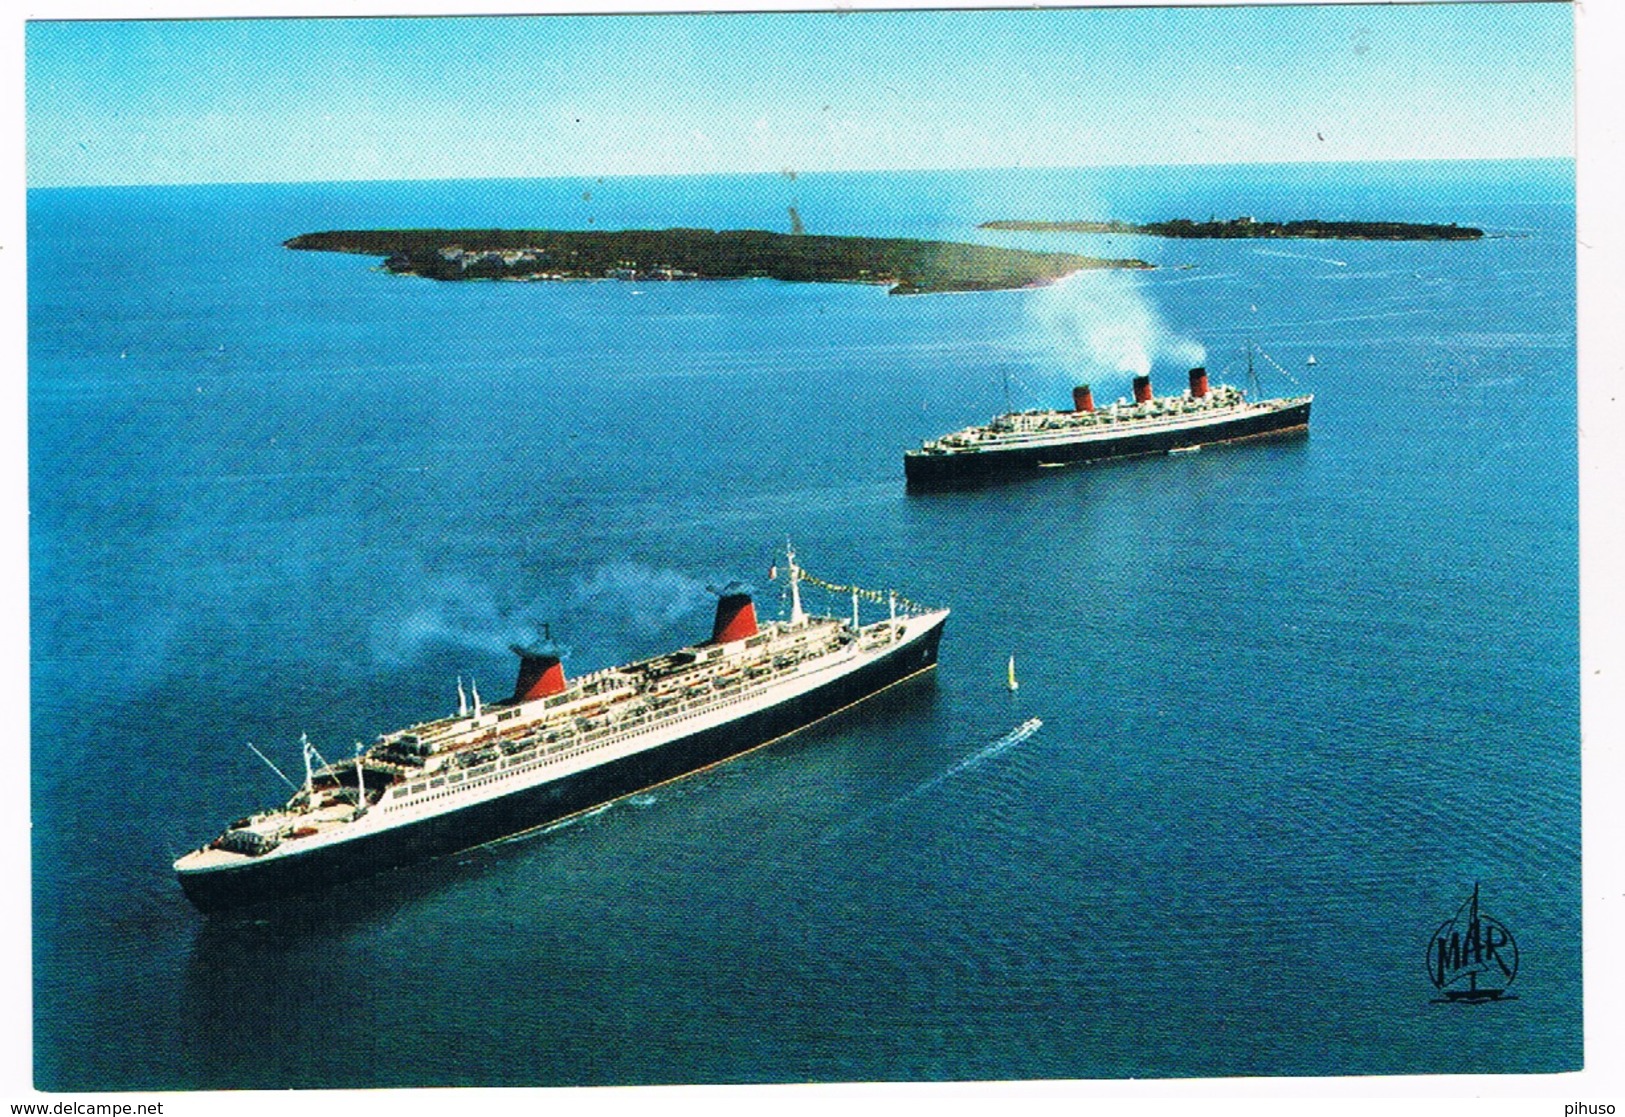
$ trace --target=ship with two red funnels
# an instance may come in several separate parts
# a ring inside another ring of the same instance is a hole
[[[329,763],[306,741],[304,782],[284,806],[240,819],[213,840],[174,862],[180,885],[191,902],[208,911],[281,898],[494,840],[545,825],[748,752],[934,667],[948,610],[927,608],[898,597],[820,581],[799,568],[791,551],[787,567],[789,619],[758,624],[751,595],[736,583],[720,591],[710,639],[664,655],[566,680],[556,648],[521,648],[517,685],[510,699],[488,704],[462,699],[458,713],[387,733],[351,760]],[[801,606],[803,580],[853,596],[851,618],[807,615]],[[888,605],[886,619],[860,625],[859,596]]]
[[[926,442],[904,454],[905,475],[910,489],[944,488],[1033,473],[1040,469],[1104,460],[1193,450],[1205,445],[1307,431],[1313,395],[1251,401],[1241,389],[1225,385],[1210,388],[1205,368],[1190,369],[1188,391],[1176,396],[1154,396],[1149,375],[1133,377],[1133,402],[1122,400],[1097,409],[1089,385],[1075,387],[1071,411],[1039,410],[1002,414],[984,426],[974,426]]]

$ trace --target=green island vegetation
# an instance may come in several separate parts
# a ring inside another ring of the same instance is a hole
[[[810,282],[855,282],[887,285],[892,294],[1008,289],[1044,284],[1084,269],[1153,267],[1142,260],[1096,258],[1066,253],[1036,252],[954,242],[677,228],[664,230],[586,231],[431,229],[318,232],[300,235],[284,242],[289,249],[342,252],[383,257],[386,271],[445,280],[556,280],[596,278],[651,280],[763,278]]]
[[[985,222],[979,227],[985,229],[1048,232],[1139,234],[1188,239],[1329,239],[1352,240],[1475,240],[1485,236],[1481,229],[1450,224],[1423,224],[1395,222],[1298,220],[1286,222],[1260,221],[1248,216],[1226,220],[1209,219],[1206,223],[1180,219],[1142,224],[1119,221],[1053,221],[1001,220]]]

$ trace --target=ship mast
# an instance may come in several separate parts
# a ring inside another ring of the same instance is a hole
[[[787,540],[787,558],[788,574],[791,597],[791,612],[789,620],[789,624],[793,627],[801,625],[806,619],[802,607],[799,589],[799,582],[800,572],[795,560],[795,553]]]
[[[298,786],[290,779],[260,750],[251,742],[247,742],[247,747],[252,751],[295,791],[299,790]]]
[[[357,783],[357,793],[355,817],[359,817],[367,810],[367,805],[362,760],[362,753],[361,744],[357,742],[355,748],[354,764]]]

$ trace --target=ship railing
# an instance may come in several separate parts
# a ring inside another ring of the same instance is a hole
[[[990,440],[1002,446],[1061,443],[1077,433],[1077,428],[1054,428],[1049,430],[1015,433]],[[1101,424],[1101,430],[1110,430],[1120,425],[1123,430],[1143,431],[1147,429],[1174,426],[1191,420],[1202,413],[1194,409],[1189,412],[1150,416],[1146,418],[1112,425]],[[1269,409],[1268,403],[1245,405],[1257,409]],[[1243,410],[1239,405],[1236,410]]]
[[[566,733],[563,739],[477,770],[463,773],[471,780],[476,776],[500,779],[537,767],[567,760],[616,742],[755,700],[777,683],[801,671],[799,662],[761,679],[748,682],[743,688],[717,700],[683,703],[671,709],[670,713],[652,713],[584,733],[573,731]]]
[[[628,722],[582,734],[572,741],[559,743],[546,750],[485,767],[466,773],[470,779],[495,775],[499,778],[542,765],[570,759],[623,739],[627,739],[656,728],[672,725],[755,699],[767,688],[764,684],[715,702],[683,704],[674,716],[658,718],[640,717]]]
[[[778,682],[799,672],[799,663],[773,672],[770,676],[752,681],[740,690],[720,699],[682,703],[656,716],[641,717],[626,723],[620,723],[584,734],[565,751],[565,758],[585,752],[616,740],[627,738],[659,728],[663,728],[756,699]]]
[[[670,716],[644,716],[558,742],[546,747],[460,774],[469,780],[459,789],[467,790],[475,785],[476,780],[505,779],[526,770],[571,759],[607,745],[756,699],[780,678],[797,673],[798,667],[790,667],[719,701],[688,703],[678,706]],[[398,805],[402,807],[416,805],[409,800]],[[394,792],[398,797],[405,788],[397,787]]]

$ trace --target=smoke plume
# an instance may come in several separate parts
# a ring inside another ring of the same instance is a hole
[[[702,607],[711,599],[703,583],[676,570],[658,569],[631,561],[619,561],[600,565],[588,576],[577,581],[570,600],[571,610],[588,615],[595,626],[610,628],[629,628],[640,633],[650,633],[662,630]]]
[[[567,590],[546,586],[534,599],[520,604],[504,603],[490,585],[464,576],[419,574],[400,594],[402,604],[379,615],[370,627],[369,646],[376,660],[397,667],[440,651],[457,650],[506,657],[512,645],[531,646],[539,640],[547,621],[554,635],[577,647],[598,653],[627,635],[644,636],[660,633],[713,600],[702,581],[679,572],[623,560],[601,564],[589,574],[575,578]]]
[[[1181,370],[1204,363],[1206,349],[1198,342],[1175,334],[1164,323],[1138,279],[1126,273],[1112,270],[1084,271],[1036,292],[1031,302],[1039,367],[1049,369],[1056,383],[1043,385],[1045,391],[1064,391],[1064,383],[1092,382],[1105,390],[1099,394],[1108,395],[1134,375],[1147,375],[1159,363],[1177,364]]]
[[[434,650],[461,649],[475,652],[506,655],[511,644],[530,642],[540,630],[540,624],[526,610],[519,614],[501,607],[489,586],[461,576],[445,575],[426,578],[411,591],[411,600],[396,609],[378,617],[371,627],[369,646],[377,659],[388,665],[407,664]]]

